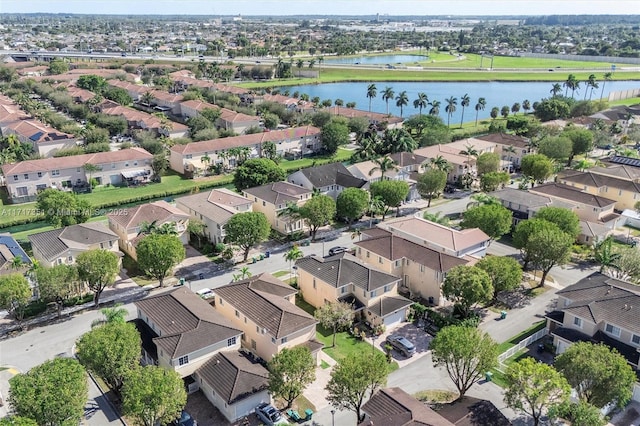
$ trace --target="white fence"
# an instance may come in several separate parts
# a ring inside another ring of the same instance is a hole
[[[539,340],[547,334],[546,328],[543,328],[532,335],[522,340],[517,344],[509,349],[498,356],[498,362],[502,363],[522,349]]]
[[[615,101],[619,100],[632,98],[640,96],[640,88],[636,88],[638,89],[631,89],[620,91],[610,92],[608,99],[608,101]]]

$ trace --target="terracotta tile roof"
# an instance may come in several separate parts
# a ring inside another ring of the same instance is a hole
[[[391,154],[388,156],[395,162],[397,166],[401,167],[414,166],[419,166],[429,159],[416,153],[404,152],[397,153]]]
[[[231,352],[218,352],[201,367],[197,370],[196,374],[202,378],[215,392],[219,396],[224,400],[226,404],[233,404],[244,398],[268,388],[268,370],[259,363],[250,360],[242,354],[236,351]]]
[[[102,223],[93,222],[74,225],[48,231],[32,234],[28,236],[29,240],[34,248],[44,256],[47,260],[52,261],[66,254],[69,249],[87,249],[92,246],[117,240],[118,236]],[[110,248],[106,245],[105,249]]]
[[[362,407],[362,411],[367,414],[369,418],[358,425],[360,426],[378,425],[391,426],[455,426],[449,421],[423,403],[419,401],[396,386],[395,388],[380,389],[375,393],[371,397]]]
[[[244,193],[277,206],[282,204],[283,205],[289,202],[297,203],[303,199],[305,195],[311,194],[312,190],[287,182],[275,182],[256,187],[245,189]]]
[[[57,170],[73,168],[80,168],[87,163],[100,166],[125,161],[137,161],[151,160],[154,156],[141,148],[135,147],[128,149],[90,154],[84,154],[73,156],[22,161],[14,164],[5,164],[0,167],[5,176],[16,174],[34,172],[46,172],[52,170]]]
[[[52,127],[34,119],[22,119],[15,121],[13,121],[6,125],[5,128],[13,130],[13,132],[26,138],[35,143],[43,143],[62,140],[72,140],[76,139],[73,135],[61,132]]]
[[[257,116],[252,116],[234,111],[226,108],[222,108],[216,105],[208,103],[203,101],[195,100],[188,100],[180,104],[196,110],[201,111],[205,109],[209,109],[220,110],[221,115],[220,118],[225,121],[233,123],[236,122],[253,122],[251,121],[259,122],[260,118]]]
[[[599,188],[608,187],[635,193],[640,192],[640,183],[607,175],[594,173],[590,171],[585,172],[574,172],[562,173],[558,175],[558,182],[563,183],[573,183],[580,186],[589,186]]]
[[[151,223],[155,222],[159,226],[165,223],[175,222],[187,219],[191,216],[163,200],[153,202],[144,204],[129,208],[123,212],[108,214],[107,218],[128,230],[136,229],[142,223]]]
[[[176,201],[177,205],[183,205],[200,214],[218,224],[223,225],[234,214],[238,212],[237,207],[244,205],[251,205],[253,201],[224,188],[219,189],[214,189],[209,192],[204,192],[188,196],[177,198]]]
[[[291,302],[283,298],[294,295],[298,291],[267,273],[263,273],[247,279],[216,288],[215,293],[227,303],[233,306],[261,328],[266,329],[268,333],[276,338],[284,337],[313,326],[317,323],[315,318]]]
[[[159,337],[155,338],[154,343],[161,348],[173,359],[185,355],[226,340],[241,335],[242,331],[237,329],[204,300],[187,288],[182,287],[172,291],[133,302],[151,321],[156,327]]]
[[[529,189],[530,192],[556,197],[562,199],[595,207],[607,207],[616,203],[616,201],[595,195],[589,194],[571,186],[558,183],[546,183]]]

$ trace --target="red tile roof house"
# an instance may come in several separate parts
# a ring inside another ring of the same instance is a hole
[[[220,110],[221,114],[219,119],[215,123],[218,127],[227,130],[231,130],[238,134],[243,134],[247,128],[260,126],[260,118],[256,116],[251,116],[233,111],[225,108],[221,108],[213,104],[196,100],[189,100],[181,103],[180,107],[182,115],[187,118],[198,116],[202,110],[207,109]]]
[[[188,127],[180,123],[167,120],[169,128],[165,128],[159,118],[147,113],[123,106],[118,105],[102,108],[101,112],[105,114],[124,117],[128,123],[129,130],[148,130],[160,135],[166,136],[170,138],[177,138],[186,136],[188,132]]]
[[[305,126],[282,130],[195,142],[184,145],[173,145],[170,150],[170,168],[181,174],[191,174],[195,176],[201,175],[207,167],[217,164],[223,164],[229,167],[235,167],[236,161],[234,157],[229,158],[224,152],[234,148],[246,147],[251,149],[249,158],[261,157],[262,145],[265,141],[275,142],[278,155],[293,153],[297,157],[314,152],[321,148],[321,130],[312,126]]]
[[[124,150],[36,160],[29,160],[13,164],[5,164],[1,166],[3,176],[2,183],[7,188],[8,196],[12,203],[21,203],[34,201],[39,191],[49,188],[71,191],[74,185],[87,185],[90,175],[101,185],[107,184],[118,185],[135,179],[148,181],[152,174],[151,163],[153,156],[143,149],[138,147]],[[99,171],[90,173],[84,170],[84,164],[90,164],[100,167]]]
[[[159,227],[166,223],[170,223],[174,224],[179,238],[183,244],[187,244],[189,236],[187,229],[189,219],[189,215],[186,213],[163,200],[140,205],[119,211],[115,211],[107,215],[109,228],[118,235],[120,248],[124,252],[136,260],[136,244],[145,236],[140,234],[142,224],[154,224]]]

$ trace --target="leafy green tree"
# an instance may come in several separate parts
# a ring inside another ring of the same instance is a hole
[[[523,273],[522,268],[517,260],[511,257],[501,256],[486,256],[478,262],[475,266],[485,271],[490,278],[493,289],[493,299],[495,300],[499,292],[504,291],[510,291],[516,289],[522,282]]]
[[[506,373],[506,380],[508,384],[505,393],[504,400],[508,407],[526,414],[532,417],[534,426],[538,426],[541,418],[547,410],[554,406],[561,404],[569,400],[571,388],[564,377],[551,366],[537,361],[532,358],[525,358],[509,366]]]
[[[234,174],[234,183],[237,190],[239,191],[273,182],[283,181],[286,177],[286,172],[272,160],[265,158],[257,158],[247,160],[237,167]]]
[[[535,108],[534,115],[543,122],[570,117],[570,108],[568,104],[565,100],[558,98],[552,98],[550,99],[543,99]]]
[[[13,314],[17,321],[21,321],[24,316],[25,309],[31,299],[32,293],[31,289],[27,280],[22,274],[16,273],[0,276],[0,307],[5,310]]]
[[[4,417],[0,419],[0,426],[38,426],[37,422],[30,418],[14,415],[10,415]]]
[[[428,207],[430,207],[431,202],[434,197],[438,197],[442,192],[446,186],[447,180],[447,172],[434,168],[430,168],[423,173],[418,175],[417,186],[418,191],[421,196],[428,199]]]
[[[480,187],[483,192],[491,192],[496,190],[500,188],[509,183],[510,179],[510,175],[505,172],[491,172],[485,173],[480,177]]]
[[[292,263],[303,257],[304,257],[304,255],[301,249],[296,245],[294,245],[291,249],[287,251],[284,255],[285,260],[289,262],[290,266],[290,275],[293,275],[292,270]]]
[[[337,409],[347,409],[355,412],[359,423],[363,420],[361,409],[366,397],[385,385],[389,373],[386,358],[380,351],[374,351],[370,353],[363,351],[359,351],[348,355],[336,365],[331,373],[331,377],[326,387],[328,394],[327,401]]]
[[[281,351],[277,354],[268,362],[269,380],[269,390],[272,395],[284,399],[287,403],[287,408],[291,407],[294,400],[301,395],[305,388],[315,380],[315,362],[309,349],[304,346],[298,346],[290,349],[286,348]]]
[[[54,189],[46,189],[38,194],[37,199],[37,208],[44,213],[46,221],[52,226],[56,228],[63,227],[86,222],[91,216],[92,211],[91,206],[88,201],[81,199],[74,193],[61,191]]]
[[[479,228],[493,240],[497,239],[510,232],[513,220],[513,216],[510,210],[499,204],[489,204],[470,208],[464,213],[462,222],[460,223],[461,227],[466,229],[471,228]]]
[[[60,317],[64,302],[78,292],[79,286],[79,280],[77,268],[73,265],[60,264],[49,268],[43,267],[36,268],[35,272],[36,280],[38,284],[38,288],[41,299],[49,303],[56,303],[59,318]]]
[[[57,59],[53,60],[49,63],[49,73],[55,75],[57,75],[65,73],[69,71],[69,64],[63,60]]]
[[[159,286],[163,288],[164,280],[172,271],[175,266],[184,260],[186,253],[184,246],[177,236],[168,234],[152,234],[143,238],[138,244],[136,248],[137,259],[140,267],[147,275],[156,279],[159,281]]]
[[[540,141],[538,145],[538,150],[540,154],[545,155],[549,158],[560,161],[564,161],[572,157],[572,143],[570,139],[566,137],[560,136],[555,137],[551,136],[547,136]]]
[[[522,173],[527,176],[531,177],[535,182],[542,182],[551,176],[554,170],[553,164],[549,158],[542,154],[530,154],[522,157],[521,165]]]
[[[579,401],[576,403],[570,402],[566,402],[557,406],[551,407],[549,410],[548,417],[552,419],[561,418],[571,421],[573,425],[586,426],[604,426],[608,424],[607,418],[603,418],[600,409],[590,404],[583,401]]]
[[[139,363],[141,339],[136,327],[131,323],[127,323],[123,321],[114,321],[97,327],[86,333],[78,340],[76,348],[78,358],[85,367],[104,380],[114,390],[120,389],[131,370],[137,367]]]
[[[556,358],[555,365],[556,369],[562,373],[581,400],[597,407],[603,407],[612,402],[619,407],[623,407],[631,400],[633,386],[636,381],[635,373],[626,360],[618,351],[603,344],[595,344],[588,342],[579,342],[571,345],[566,351]]]
[[[99,249],[94,249],[82,253],[77,256],[76,263],[79,278],[86,283],[89,288],[94,292],[94,306],[98,306],[100,296],[106,287],[113,285],[120,268],[119,265],[119,260],[116,254],[110,251]]]
[[[87,375],[84,369],[77,360],[69,358],[55,358],[33,368],[29,372],[17,375],[9,380],[10,389],[9,401],[16,415],[32,419],[39,425],[56,425],[69,426],[79,424],[84,415],[84,409],[88,399],[88,388]]]
[[[322,144],[325,150],[326,151],[331,154],[335,153],[340,145],[344,145],[349,143],[349,129],[347,125],[337,120],[331,120],[330,122],[321,127],[321,132]]]
[[[92,74],[83,75],[78,78],[76,85],[81,88],[91,91],[95,93],[101,93],[107,85],[105,78]]]
[[[358,219],[363,216],[367,209],[369,204],[369,194],[361,189],[357,188],[345,188],[338,196],[336,202],[336,213],[337,217],[346,219],[350,226],[353,221]]]
[[[575,212],[564,208],[554,207],[543,207],[536,213],[535,218],[537,219],[546,220],[557,225],[561,230],[576,239],[580,232],[579,217]]]
[[[183,380],[177,372],[152,365],[131,369],[122,387],[122,409],[124,414],[138,420],[140,424],[151,425],[160,424],[167,424],[179,417],[182,410],[186,404],[187,396]]]
[[[309,200],[299,209],[300,215],[310,229],[310,236],[314,241],[319,228],[328,224],[329,224],[336,214],[336,202],[331,197],[324,195],[317,195]]]
[[[489,335],[476,328],[464,326],[448,326],[440,330],[430,344],[434,365],[445,367],[449,376],[458,390],[461,398],[465,395],[469,388],[489,370],[497,365],[498,347]]]
[[[486,173],[494,172],[498,172],[500,167],[500,155],[496,153],[487,152],[481,154],[477,157],[476,162],[477,172],[480,176]]]
[[[561,135],[572,141],[572,150],[568,160],[567,166],[571,166],[574,156],[586,154],[590,152],[593,148],[593,144],[594,138],[592,130],[573,128],[575,129],[565,130]]]
[[[336,332],[349,325],[352,321],[354,314],[351,305],[344,302],[336,301],[334,302],[325,303],[316,310],[314,316],[320,323],[324,327],[333,331],[333,336],[332,347],[335,347],[336,343]]]
[[[225,225],[226,238],[227,242],[239,246],[244,252],[244,261],[247,260],[250,249],[255,245],[268,239],[270,232],[270,225],[268,220],[264,214],[260,212],[247,212],[233,215]]]
[[[384,180],[371,183],[370,188],[371,197],[374,199],[378,197],[382,200],[385,206],[385,211],[384,209],[382,220],[385,218],[390,208],[395,207],[399,208],[401,204],[407,197],[409,193],[409,186],[405,181],[388,180]]]
[[[525,247],[526,257],[535,265],[543,271],[540,286],[544,285],[547,276],[552,267],[558,265],[563,265],[569,261],[572,246],[575,240],[574,238],[559,229],[555,229],[549,228],[536,231],[530,235]]]
[[[536,233],[548,229],[560,231],[558,226],[548,221],[535,218],[527,220],[521,221],[516,227],[512,235],[514,246],[520,250],[522,255],[524,265],[522,266],[526,271],[531,260],[528,256],[526,248],[528,242],[531,236]]]
[[[484,270],[474,266],[459,265],[449,270],[442,286],[442,292],[444,296],[458,306],[463,313],[468,317],[470,313],[471,308],[478,304],[489,302],[493,294],[493,289],[490,276]]]

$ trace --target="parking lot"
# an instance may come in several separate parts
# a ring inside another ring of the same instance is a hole
[[[394,327],[390,327],[381,335],[376,338],[374,346],[381,351],[385,352],[384,348],[387,336],[392,335],[400,335],[404,337],[416,346],[416,353],[412,357],[407,358],[396,350],[392,350],[392,356],[399,366],[403,367],[419,359],[429,353],[429,345],[433,337],[421,329],[417,327],[412,323],[401,323]],[[374,344],[374,341],[369,337],[365,338],[370,344]]]

